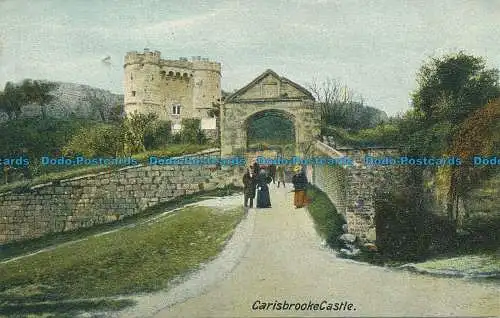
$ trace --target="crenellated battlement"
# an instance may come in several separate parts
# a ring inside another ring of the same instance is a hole
[[[207,58],[203,58],[200,56],[193,56],[189,59],[185,57],[181,57],[177,60],[173,60],[161,59],[161,51],[151,51],[145,48],[143,54],[136,51],[127,52],[125,56],[125,63],[124,67],[135,64],[156,64],[169,73],[169,68],[175,68],[189,70],[195,70],[212,71],[221,73],[221,64],[215,61],[211,61]],[[174,73],[176,73],[174,69]]]
[[[161,52],[157,51],[149,51],[149,49],[144,49],[144,52],[142,53],[135,51],[128,52],[125,57],[125,67],[126,65],[137,64],[147,64],[145,63],[153,64],[157,64],[159,65],[161,61]]]

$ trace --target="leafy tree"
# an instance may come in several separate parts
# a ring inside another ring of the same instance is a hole
[[[155,120],[149,125],[144,137],[144,144],[147,149],[155,149],[163,147],[167,145],[171,140],[171,121]]]
[[[0,109],[8,114],[10,120],[17,118],[21,112],[21,108],[24,104],[26,99],[22,91],[19,86],[11,82],[7,82],[3,92],[0,92]]]
[[[184,143],[198,144],[202,144],[207,141],[205,136],[201,128],[200,123],[200,119],[182,119],[182,128],[180,134],[181,141]]]
[[[135,112],[126,117],[124,122],[125,132],[126,148],[132,153],[142,152],[146,150],[145,143],[145,138],[147,131],[149,127],[158,117],[155,113],[144,114]]]
[[[489,166],[473,167],[472,157],[477,155],[486,156],[496,155],[500,146],[500,98],[489,103],[475,112],[461,124],[456,135],[453,138],[450,154],[462,158],[462,165],[452,170],[449,176],[451,182],[455,182],[456,186],[451,196],[452,203],[454,207],[450,212],[456,213],[453,217],[457,223],[460,218],[457,207],[459,199],[468,197],[472,190],[480,185],[482,180],[492,173],[494,169]]]
[[[115,125],[100,123],[90,129],[86,128],[80,129],[62,150],[65,155],[82,155],[90,157],[103,156],[116,156],[123,153],[123,132]]]
[[[110,111],[109,118],[110,121],[119,122],[123,120],[124,118],[124,105],[122,104],[116,104],[116,105],[112,107]]]
[[[434,58],[422,66],[418,74],[417,80],[419,87],[413,94],[413,102],[414,108],[422,112],[429,124],[446,118],[453,124],[459,123],[477,109],[483,106],[490,100],[500,96],[499,73],[497,69],[487,69],[484,59],[460,52],[456,54],[447,55],[441,58]]]
[[[432,155],[456,153],[452,148],[453,138],[457,135],[462,123],[475,111],[484,107],[487,103],[500,95],[499,74],[497,69],[486,69],[485,63],[482,58],[469,55],[460,52],[439,58],[434,58],[420,68],[417,79],[419,86],[413,94],[413,104],[414,108],[412,120],[406,121],[411,124],[409,129],[403,129],[407,134],[408,142],[413,144],[410,152],[420,151],[421,155]],[[460,189],[463,179],[461,175],[464,171],[456,166],[452,166],[444,172],[449,174],[448,183],[447,213],[451,221],[457,221],[457,205],[460,195],[465,192]]]

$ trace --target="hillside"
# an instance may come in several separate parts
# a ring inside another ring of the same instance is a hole
[[[81,84],[58,82],[50,82],[56,84],[56,88],[49,93],[54,96],[54,100],[46,107],[48,117],[57,118],[67,118],[72,117],[92,119],[101,119],[103,115],[107,118],[115,106],[123,104],[123,95],[115,94],[105,90]],[[21,118],[41,117],[41,109],[39,105],[31,104],[22,107]],[[5,121],[9,118],[6,113],[0,111],[0,121]]]
[[[347,130],[354,131],[365,129],[373,128],[382,123],[388,121],[389,117],[385,112],[379,109],[356,102],[350,102],[344,103],[340,102],[330,105],[327,109],[323,110],[323,116],[325,116],[328,125],[342,128]]]

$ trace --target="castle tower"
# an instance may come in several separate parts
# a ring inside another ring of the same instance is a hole
[[[124,68],[125,73],[124,82],[124,104],[126,115],[135,111],[141,113],[158,113],[162,104],[161,94],[160,63],[160,52],[156,51],[152,52],[145,48],[144,53],[130,52],[126,54]]]
[[[198,118],[207,120],[207,113],[214,103],[219,101],[221,97],[221,63],[212,62],[207,59],[195,58],[190,61],[185,57],[178,60],[162,60],[159,51],[150,52],[147,48],[143,53],[133,52],[126,53],[124,68],[124,103],[126,115],[136,111],[140,113],[156,113],[160,119],[172,121],[174,131],[180,129],[180,124],[183,118]]]
[[[192,60],[194,77],[193,98],[194,111],[197,118],[208,118],[207,111],[212,108],[212,104],[220,101],[221,95],[221,64],[197,57]]]

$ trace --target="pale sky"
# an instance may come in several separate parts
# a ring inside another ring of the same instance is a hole
[[[328,77],[336,79],[363,96],[367,104],[385,111],[390,115],[407,110],[410,92],[416,88],[416,73],[424,61],[432,57],[459,50],[485,57],[489,67],[500,68],[500,0],[288,0],[216,1],[120,0],[0,0],[0,90],[4,87],[6,81],[17,81],[27,78],[81,83],[109,90],[116,93],[123,93],[123,61],[126,51],[160,50],[163,58],[200,56],[221,62],[223,71],[222,88],[228,92],[242,87],[269,68],[304,86],[315,78],[321,81]],[[111,57],[109,65],[101,60],[107,56]]]

